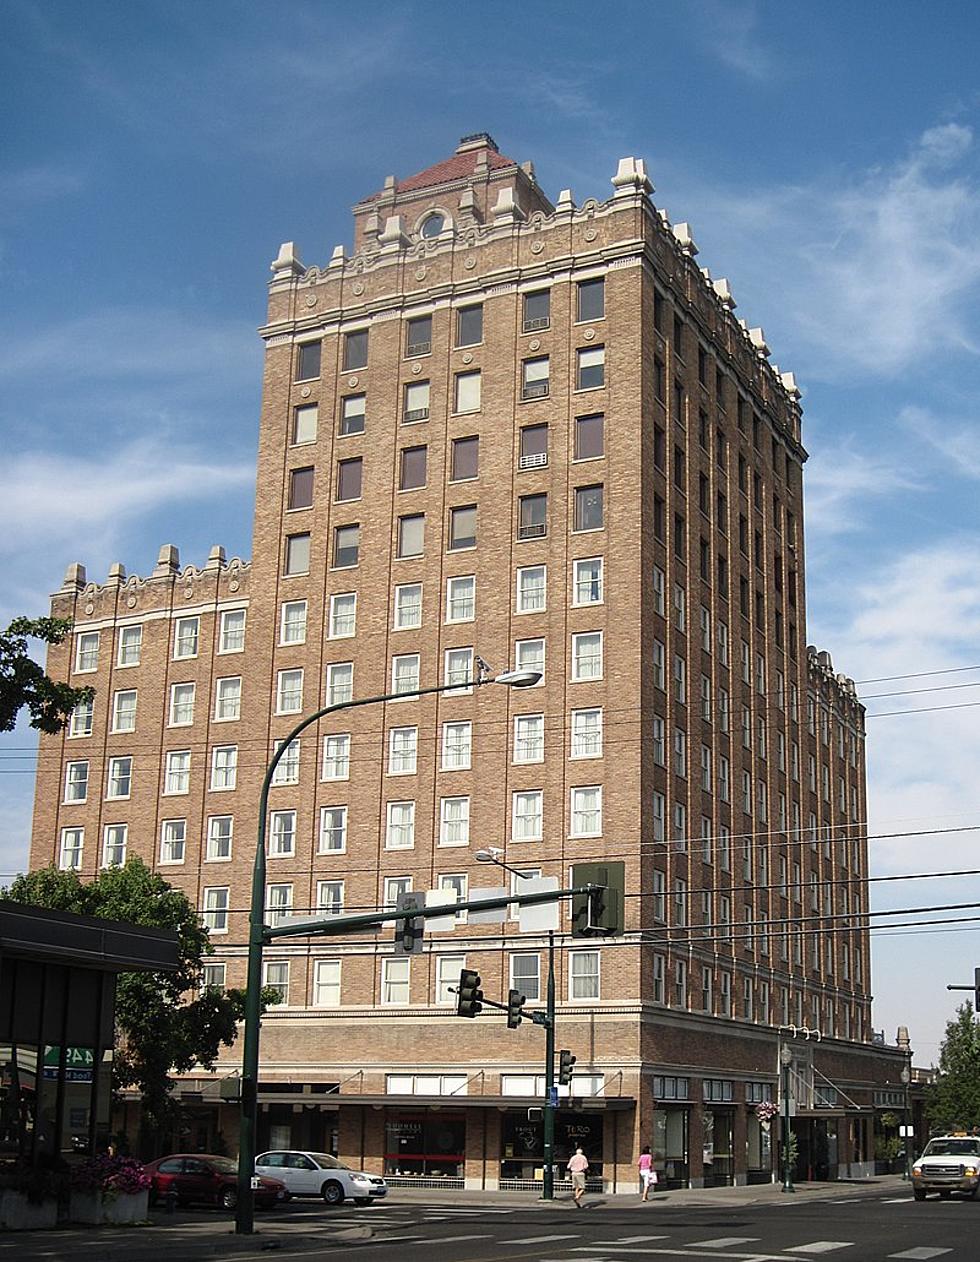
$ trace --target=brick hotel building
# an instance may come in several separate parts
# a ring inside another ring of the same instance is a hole
[[[608,200],[547,200],[529,163],[517,165],[484,134],[466,138],[448,159],[362,199],[354,208],[354,249],[307,268],[287,243],[271,266],[252,560],[228,560],[219,546],[198,569],[167,546],[145,579],[115,566],[100,585],[72,564],[50,610],[75,621],[72,643],[50,650],[49,671],[97,691],[62,736],[42,738],[31,863],[94,872],[138,854],[197,904],[215,945],[206,983],[242,986],[259,785],[276,740],[322,704],[470,678],[478,654],[497,671],[520,665],[544,671],[535,689],[478,688],[366,707],[323,720],[299,739],[278,768],[269,818],[268,915],[392,905],[400,891],[500,884],[474,851],[493,845],[519,870],[566,878],[576,860],[624,860],[626,932],[616,940],[571,940],[567,907],[557,940],[558,1044],[577,1055],[573,1087],[558,1109],[557,1156],[581,1141],[607,1189],[634,1185],[636,1153],[648,1142],[669,1185],[770,1180],[774,1134],[755,1106],[779,1098],[779,1042],[790,1046],[801,1173],[825,1178],[869,1169],[875,1107],[894,1107],[903,1057],[875,1042],[870,1017],[864,723],[853,684],[806,643],[801,416],[794,378],[773,366],[762,332],[737,319],[730,287],[699,267],[690,230],[655,207],[642,160],[620,160]],[[263,1018],[259,1146],[327,1149],[397,1180],[507,1189],[539,1179],[543,1033],[529,1022],[510,1032],[499,1014],[459,1020],[449,988],[465,964],[497,999],[512,985],[543,1000],[547,941],[517,928],[468,924],[461,914],[452,933],[427,934],[422,954],[394,955],[391,933],[293,941],[266,951],[266,981],[282,998]],[[235,1047],[214,1074],[182,1077],[183,1145],[236,1147]]]

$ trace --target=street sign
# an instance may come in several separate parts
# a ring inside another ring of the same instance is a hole
[[[508,908],[500,907],[482,910],[472,908],[468,914],[468,923],[472,925],[481,924],[500,924],[505,922]],[[478,887],[469,891],[469,901],[479,901],[502,898],[508,896],[508,891],[503,887]]]
[[[550,1090],[550,1102],[553,1107],[556,1107],[558,1103],[558,1096],[559,1094],[557,1086],[552,1086]]]
[[[521,905],[519,909],[519,932],[524,933],[537,933],[560,930],[560,905],[557,899],[552,903]],[[527,894],[550,891],[557,891],[560,887],[558,877],[539,877],[520,880],[515,892],[521,894]]]
[[[431,889],[425,892],[425,907],[434,907],[446,905],[454,907],[459,900],[456,889]],[[456,926],[456,912],[454,910],[445,916],[439,916],[427,917],[425,923],[429,931],[433,933],[451,933]]]

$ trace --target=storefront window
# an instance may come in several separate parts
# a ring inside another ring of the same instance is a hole
[[[772,1174],[772,1122],[768,1120],[764,1121],[758,1117],[753,1109],[749,1109],[747,1117],[747,1174],[749,1183],[770,1182]]]
[[[504,1115],[502,1126],[502,1140],[501,1181],[541,1182],[543,1175],[543,1120],[529,1119],[524,1111]],[[554,1158],[558,1179],[564,1179],[566,1162],[580,1145],[589,1162],[589,1179],[602,1178],[603,1120],[601,1116],[584,1116],[578,1112],[558,1110],[556,1114],[555,1127]]]
[[[440,1110],[438,1113],[390,1111],[387,1116],[385,1131],[385,1175],[436,1178],[463,1178],[465,1165],[465,1120],[462,1115],[452,1116]]]
[[[705,1186],[725,1186],[733,1183],[733,1128],[734,1112],[730,1109],[706,1109],[703,1116],[704,1139],[703,1146],[704,1180]]]
[[[686,1187],[689,1180],[689,1146],[688,1137],[689,1121],[687,1107],[657,1107],[654,1116],[653,1154],[655,1167],[662,1176],[662,1181],[669,1187]]]

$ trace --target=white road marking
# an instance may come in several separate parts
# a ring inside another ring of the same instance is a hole
[[[895,1253],[887,1256],[896,1259],[914,1259],[922,1262],[952,1252],[950,1248],[919,1247],[915,1247],[899,1253]]]
[[[854,1242],[844,1241],[816,1241],[808,1244],[784,1249],[786,1253],[794,1254],[798,1253],[812,1255],[826,1253],[841,1248],[850,1247]]]
[[[462,1235],[450,1237],[442,1237],[432,1238],[430,1243],[434,1245],[441,1245],[449,1243],[465,1242],[483,1240],[492,1238],[491,1233],[482,1233],[478,1234]]]
[[[609,1243],[612,1245],[625,1245],[646,1243],[670,1238],[663,1235],[638,1235],[635,1236],[619,1238]],[[600,1247],[597,1241],[597,1247]]]
[[[553,1242],[580,1238],[577,1234],[555,1234],[536,1237],[523,1237],[510,1240],[503,1242],[509,1244],[522,1244],[526,1245]],[[596,1246],[590,1246],[591,1249]]]
[[[718,1238],[692,1242],[689,1247],[701,1247],[722,1249],[750,1243],[757,1243],[761,1238],[731,1237]]]
[[[915,1203],[913,1198],[907,1195],[902,1197],[882,1199],[879,1203],[886,1204],[913,1204]]]

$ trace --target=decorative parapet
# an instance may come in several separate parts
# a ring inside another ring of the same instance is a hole
[[[228,559],[221,545],[213,546],[204,567],[189,565],[181,568],[178,549],[173,545],[164,545],[160,551],[157,564],[149,576],[128,575],[121,562],[110,565],[105,583],[88,582],[85,566],[77,562],[68,566],[62,587],[52,595],[52,609],[60,616],[72,616],[76,621],[137,614],[172,605],[176,593],[186,601],[233,600],[246,584],[251,568],[251,561],[235,557]]]
[[[509,168],[519,174],[518,184],[501,183],[483,212],[473,191],[482,173],[478,162],[471,176],[430,187],[432,202],[422,203],[414,192],[404,206],[411,222],[400,212],[404,195],[394,177],[388,177],[381,192],[359,204],[354,213],[367,213],[360,221],[360,246],[350,257],[337,245],[326,266],[303,269],[294,243],[284,243],[273,265],[272,291],[305,291],[303,303],[279,309],[263,331],[269,345],[279,344],[293,332],[332,328],[348,314],[380,318],[376,305],[390,306],[390,294],[372,292],[365,284],[365,276],[393,263],[402,266],[412,258],[420,281],[425,281],[427,260],[473,250],[500,240],[535,233],[534,254],[546,263],[550,256],[541,253],[541,230],[560,225],[583,228],[585,241],[595,241],[596,258],[613,262],[626,247],[644,251],[642,232],[627,240],[605,242],[594,230],[602,218],[621,212],[648,215],[646,247],[687,299],[691,310],[720,345],[739,362],[739,371],[758,393],[762,406],[778,408],[793,440],[800,442],[800,391],[793,376],[769,362],[770,352],[763,330],[733,316],[736,304],[728,279],[713,280],[708,269],[695,265],[698,248],[689,222],[672,225],[666,209],[654,205],[649,195],[654,191],[643,158],[621,157],[612,180],[614,195],[604,203],[590,198],[577,207],[570,189],[562,189],[555,207],[527,209],[528,187],[538,188],[528,164]],[[446,220],[440,233],[422,238],[419,228],[433,206]],[[487,138],[480,133],[470,146],[484,152]],[[317,300],[316,288],[324,284],[337,287]],[[417,294],[422,302],[429,298],[424,283]],[[568,255],[564,249],[558,260],[565,265]]]
[[[818,649],[812,645],[808,645],[806,651],[810,678],[816,684],[823,687],[846,705],[855,709],[863,715],[864,707],[858,698],[857,687],[854,680],[845,674],[835,672],[831,655],[828,651]]]

